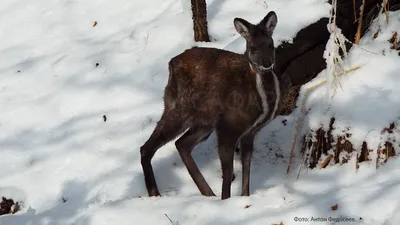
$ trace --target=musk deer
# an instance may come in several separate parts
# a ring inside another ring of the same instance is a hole
[[[256,26],[241,18],[235,18],[233,22],[236,30],[246,41],[246,49],[244,54],[239,54],[220,49],[195,47],[187,50],[171,59],[169,63],[169,77],[164,96],[164,111],[151,136],[140,149],[142,166],[146,186],[149,196],[160,196],[154,175],[151,160],[158,149],[170,141],[183,134],[175,143],[176,147],[185,166],[201,193],[206,196],[215,196],[192,157],[191,152],[196,145],[209,137],[215,129],[217,137],[217,145],[222,171],[222,200],[231,197],[231,184],[233,173],[233,162],[235,149],[238,143],[241,153],[242,173],[242,196],[249,196],[250,165],[253,151],[253,143],[255,135],[266,123],[275,117],[280,99],[280,81],[273,71],[273,67],[275,63],[275,49],[272,35],[277,24],[277,15],[271,10]]]

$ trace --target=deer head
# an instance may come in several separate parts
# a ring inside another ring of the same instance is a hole
[[[234,26],[236,30],[246,41],[246,49],[245,54],[248,59],[250,63],[256,70],[260,72],[264,70],[272,69],[275,63],[275,51],[274,42],[272,36],[273,33],[277,24],[277,16],[275,12],[271,11],[256,25],[254,25],[243,19],[239,18],[234,18]]]

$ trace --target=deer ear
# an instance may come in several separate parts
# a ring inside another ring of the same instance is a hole
[[[274,11],[270,11],[265,17],[259,24],[262,28],[264,28],[269,35],[272,35],[276,27],[277,23],[277,16],[275,12]]]
[[[235,18],[234,21],[234,26],[236,30],[240,35],[246,39],[249,39],[251,35],[250,34],[250,30],[252,25],[247,21],[243,19],[239,18]]]

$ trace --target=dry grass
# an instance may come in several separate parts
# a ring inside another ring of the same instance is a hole
[[[322,163],[320,167],[321,169],[326,168],[326,167],[329,163],[333,157],[333,155],[329,155]]]
[[[385,13],[386,17],[386,22],[388,25],[389,21],[389,17],[387,9],[387,0],[383,0],[383,4],[382,7]]]
[[[399,40],[397,32],[394,32],[392,38],[388,41],[392,44],[391,49],[400,50],[400,40]]]
[[[306,89],[304,93],[302,101],[300,107],[301,107],[299,115],[296,122],[295,132],[294,136],[294,140],[293,140],[290,154],[289,163],[287,169],[287,174],[289,174],[291,165],[292,163],[295,146],[297,139],[299,130],[301,123],[302,116],[304,112],[304,108],[307,94],[308,94],[308,92],[328,82],[326,81],[328,80],[324,80],[311,86],[307,88]],[[360,66],[356,66],[339,74],[338,76],[342,76],[347,74],[360,68]]]
[[[363,2],[361,8],[360,15],[359,19],[358,24],[357,32],[355,36],[355,44],[359,44],[359,43],[361,36],[361,31],[363,16],[364,12],[365,0],[363,0]]]
[[[301,87],[301,85],[298,85],[291,88],[283,94],[282,99],[282,104],[280,107],[280,115],[288,115],[294,108],[296,104],[298,95]]]

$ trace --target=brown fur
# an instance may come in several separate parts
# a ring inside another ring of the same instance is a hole
[[[171,59],[169,66],[171,73],[165,92],[164,99],[166,111],[174,110],[180,117],[189,124],[184,127],[190,127],[195,123],[199,125],[214,126],[219,117],[228,115],[238,123],[243,122],[247,128],[261,113],[261,103],[257,91],[255,80],[256,74],[250,70],[248,60],[244,56],[227,51],[211,48],[200,48],[194,47]],[[189,62],[196,62],[196,66],[192,66]],[[201,77],[196,74],[203,74]]]

